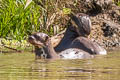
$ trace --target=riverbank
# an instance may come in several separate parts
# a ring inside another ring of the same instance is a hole
[[[91,33],[88,38],[89,38],[93,41],[98,43],[100,45],[107,49],[115,49],[120,47],[120,9],[119,5],[115,5],[117,4],[111,0],[76,0],[78,1],[74,3],[74,7],[72,1],[72,0],[71,1],[71,3],[68,3],[65,7],[67,8],[60,8],[60,10],[56,12],[54,12],[55,18],[53,20],[54,22],[50,24],[52,25],[48,27],[51,28],[55,28],[55,30],[53,29],[49,29],[46,33],[52,36],[52,41],[53,45],[56,46],[62,38],[64,34],[65,30],[63,29],[65,29],[67,25],[66,23],[68,22],[69,18],[68,14],[65,14],[65,12],[68,8],[69,9],[74,13],[84,13],[90,16],[92,24],[92,28]],[[9,49],[17,51],[22,50],[28,49],[27,48],[32,50],[32,45],[30,45],[26,40],[17,41],[19,40],[10,40],[2,38],[0,38],[0,50],[5,50],[2,48]],[[28,34],[24,34],[27,35],[27,36],[23,36],[25,40],[26,39],[28,35],[34,31],[35,32],[42,31],[42,29],[40,30],[35,31],[30,28],[29,28],[31,32]],[[25,31],[19,32],[19,34],[26,31],[30,31],[26,28]],[[54,32],[56,32],[55,35],[51,34],[53,35],[49,34],[53,31]],[[59,34],[60,32],[58,31],[61,31],[64,30],[61,34]],[[18,36],[19,38],[20,34],[19,36],[16,32],[16,37]],[[58,27],[61,30],[57,31]],[[49,13],[52,14],[52,12]],[[38,26],[37,26],[38,28],[40,27]],[[7,30],[6,30],[6,31],[10,32]],[[13,20],[12,22],[14,22]],[[17,31],[16,29],[15,31]],[[0,35],[2,35],[3,33]],[[11,37],[10,39],[12,39]],[[68,11],[69,13],[69,10]],[[12,35],[13,37],[13,34]]]
[[[16,53],[16,52],[20,53],[26,51],[33,51],[33,49],[32,45],[31,45],[25,40],[17,41],[19,40],[7,40],[3,38],[0,38],[0,53]]]

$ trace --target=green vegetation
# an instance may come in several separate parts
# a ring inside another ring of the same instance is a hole
[[[120,6],[120,1],[118,0],[113,0],[113,1],[116,5]]]
[[[118,4],[116,5],[120,6],[120,1],[116,3]]]
[[[38,30],[36,26],[40,26],[39,25],[37,21],[39,17],[40,14],[39,13],[38,7],[34,7],[35,4],[34,3],[30,3],[32,4],[26,9],[24,9],[25,1],[26,0],[1,0],[0,3],[1,6],[0,11],[0,37],[11,39],[14,39],[21,40],[26,38],[28,34],[31,34],[29,33],[36,31],[34,30]]]
[[[48,33],[50,34],[50,35],[59,31],[58,30],[52,26],[58,26],[60,22],[61,23],[61,17],[64,17],[64,14],[69,14],[71,11],[71,9],[64,7],[63,8],[64,4],[62,5],[58,5],[65,2],[59,1],[61,2],[54,0],[46,0],[48,1],[42,0],[37,0],[30,2],[30,4],[26,6],[25,7],[27,1],[31,1],[29,0],[1,0],[0,3],[0,37],[10,39],[22,40],[27,38],[27,36],[34,32],[38,32],[40,31]],[[56,19],[56,16],[60,16],[58,17]],[[60,30],[59,27],[58,29]]]
[[[69,3],[65,3],[69,1],[68,0],[64,1],[48,0],[33,0],[35,1],[29,0],[0,0],[0,39],[0,47],[1,45],[1,41],[5,43],[5,45],[10,46],[12,45],[13,49],[15,44],[20,46],[16,47],[17,48],[21,47],[21,44],[24,44],[24,41],[22,40],[26,40],[28,36],[29,35],[34,32],[44,32],[50,35],[56,34],[57,33],[65,28],[65,25],[67,20],[66,16],[71,13],[71,9],[66,7],[65,4],[69,5]],[[74,1],[70,0],[75,3],[77,2],[75,1]],[[11,44],[6,44],[9,43]]]

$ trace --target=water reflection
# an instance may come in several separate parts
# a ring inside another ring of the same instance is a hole
[[[105,56],[95,56],[97,57],[93,59],[83,60],[53,60],[55,61],[47,60],[34,60],[34,54],[26,53],[22,54],[10,54],[6,55],[0,54],[0,62],[1,60],[0,67],[0,80],[118,80],[120,79],[119,74],[120,76],[120,63],[119,57],[120,59],[120,54],[118,53],[110,53],[109,55]]]
[[[84,69],[81,67],[79,67],[81,66],[75,63],[77,63],[82,64],[80,65],[86,67],[84,66],[85,62],[84,64],[85,61],[75,60],[77,61],[73,60],[64,60],[60,61],[62,60],[52,61],[46,60],[44,61],[37,61],[33,62],[33,63],[31,67],[31,72],[36,72],[39,74],[36,74],[37,76],[37,78],[42,79],[54,79],[59,80],[63,79],[68,80],[72,79],[73,80],[78,80],[78,78],[80,79],[84,79],[89,80],[91,77],[91,73],[95,71],[91,69]],[[35,75],[35,74],[32,74],[34,75],[30,75],[33,76]]]

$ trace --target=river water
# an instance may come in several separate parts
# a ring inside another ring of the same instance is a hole
[[[35,60],[34,55],[35,54],[27,52],[23,53],[11,53],[3,54],[5,53],[0,54],[0,80],[120,80],[120,51],[116,51],[108,53],[108,55],[104,56],[96,56],[96,57],[92,59],[72,60],[53,60],[55,61],[47,60]]]

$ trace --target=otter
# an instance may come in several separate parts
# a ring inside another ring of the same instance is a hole
[[[54,49],[53,51],[56,53],[59,53],[57,54],[64,52],[64,53],[72,51],[74,52],[74,49],[76,53],[77,49],[80,53],[82,49],[83,54],[84,53],[89,53],[91,55],[95,54],[106,55],[107,53],[107,51],[96,43],[87,38],[88,34],[89,35],[91,31],[91,21],[88,15],[81,13],[76,14],[78,15],[74,15],[71,17],[70,24],[69,24],[67,29],[64,35],[64,36],[60,42]],[[43,51],[47,51],[45,50],[42,51],[40,50],[44,48],[38,48],[40,47],[36,46],[33,44],[35,47],[35,52],[37,57],[38,55],[38,58],[41,54],[41,52],[47,53],[45,52]],[[37,35],[40,35],[36,33],[31,35],[33,36],[34,34],[34,38],[36,35],[36,37],[38,36],[38,38],[36,38],[36,41],[39,41],[39,36]],[[48,35],[46,34],[45,34],[43,35]],[[70,53],[69,54],[70,56]]]
[[[69,24],[65,33],[64,36],[60,42],[55,48],[56,51],[58,52],[62,51],[66,49],[68,49],[68,47],[75,38],[81,36],[87,37],[90,33],[91,31],[91,21],[88,15],[87,15],[83,13],[79,13],[75,15],[73,15],[72,14],[71,19],[68,24]]]
[[[70,22],[70,26],[69,24],[68,27],[64,35],[64,36],[60,42],[55,48],[56,53],[57,52],[60,52],[67,49],[72,48],[77,48],[85,51],[91,54],[97,54],[106,55],[107,53],[107,51],[96,43],[97,42],[94,42],[87,38],[91,31],[91,21],[88,15],[87,15],[83,13],[78,13],[77,15],[73,15],[71,18]]]
[[[50,38],[47,34],[38,32],[39,33],[35,33],[30,36],[29,35],[28,42],[30,43],[36,47],[35,49],[37,50],[35,51],[39,50],[40,48],[43,49],[43,53],[39,53],[40,58],[45,57],[43,58],[50,59],[84,59],[93,58],[94,56],[89,54],[89,53],[83,50],[75,48],[71,48],[64,50],[60,52],[56,52],[54,49],[54,48],[51,43],[51,39]],[[38,54],[36,51],[36,55]],[[37,57],[39,56],[35,56]]]

